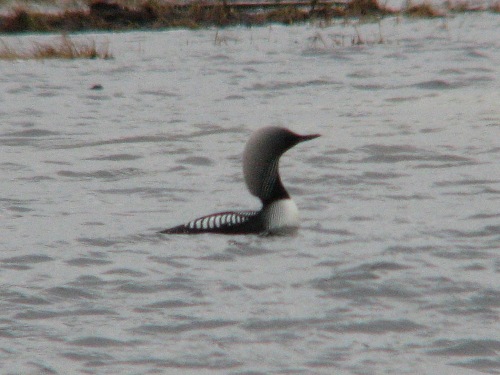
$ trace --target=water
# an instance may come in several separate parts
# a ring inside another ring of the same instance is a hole
[[[212,374],[500,374],[499,306],[500,232],[499,220],[500,18],[483,12],[439,20],[386,19],[380,24],[358,25],[359,34],[369,44],[352,46],[356,31],[352,25],[244,28],[82,35],[74,37],[109,42],[114,61],[0,62],[1,223],[0,230],[0,369],[3,374],[119,374],[173,373]],[[301,211],[303,225],[297,236],[273,238],[253,236],[159,236],[154,232],[218,210],[259,208],[243,186],[240,157],[249,133],[263,125],[281,125],[303,133],[322,133],[322,137],[289,150],[281,164],[283,178]],[[29,45],[30,41],[55,38],[37,35],[2,38],[8,42]],[[103,90],[90,90],[97,83]]]

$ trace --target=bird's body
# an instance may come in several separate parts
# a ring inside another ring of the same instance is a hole
[[[279,159],[282,154],[292,147],[301,142],[316,138],[319,134],[305,135],[299,135],[287,129],[278,127],[265,127],[255,132],[248,141],[243,154],[243,170],[246,184],[250,192],[261,200],[263,205],[261,211],[232,211],[216,213],[202,217],[181,225],[161,231],[160,233],[169,234],[191,234],[210,233],[233,234],[250,234],[254,233],[281,234],[293,232],[299,227],[299,219],[297,207],[282,184],[279,172]]]

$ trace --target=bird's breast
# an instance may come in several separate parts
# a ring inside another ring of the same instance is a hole
[[[264,225],[268,233],[288,233],[296,231],[300,224],[298,209],[295,203],[292,199],[281,199],[273,202],[264,208]]]

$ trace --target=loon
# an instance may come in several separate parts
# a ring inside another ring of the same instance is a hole
[[[259,198],[262,203],[261,211],[233,211],[221,212],[201,217],[190,222],[160,231],[163,234],[195,234],[208,233],[231,234],[285,234],[295,232],[299,226],[298,209],[283,185],[278,170],[279,159],[283,153],[299,143],[319,137],[320,134],[300,135],[281,127],[264,127],[254,132],[248,141],[243,154],[243,170],[245,182],[251,194]]]

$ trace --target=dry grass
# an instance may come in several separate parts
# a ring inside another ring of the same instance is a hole
[[[75,10],[62,12],[57,14],[31,10],[26,7],[16,6],[11,12],[0,19],[0,32],[16,33],[17,32],[38,32],[63,31],[73,31],[82,30],[86,28],[84,15],[80,12]]]
[[[248,25],[261,25],[267,23],[276,23],[289,24],[321,19],[327,22],[334,18],[371,15],[386,15],[394,12],[380,5],[377,0],[350,0],[344,5],[333,0],[331,2],[315,0],[308,3],[280,5],[279,1],[273,3],[263,0],[262,4],[268,4],[260,9],[258,3],[252,5],[252,1],[238,5],[225,0],[215,0],[211,1],[197,0],[179,3],[162,0],[87,0],[89,5],[82,9],[62,10],[58,12],[41,12],[25,6],[17,6],[5,15],[0,15],[0,32],[10,33],[29,32],[69,32],[89,30],[127,30],[141,28],[151,29],[179,27],[197,28],[207,26],[223,26],[243,24]]]
[[[196,28],[208,26],[250,25],[260,25],[268,23],[290,24],[311,21],[328,23],[337,18],[360,18],[378,20],[382,17],[394,15],[423,18],[444,17],[444,10],[435,8],[431,3],[413,4],[411,0],[400,10],[390,9],[382,0],[348,0],[344,3],[333,0],[310,0],[310,3],[290,0],[281,5],[279,0],[254,0],[233,2],[226,0],[186,0],[186,2],[163,0],[66,0],[71,4],[81,3],[84,7],[68,9],[63,7],[59,12],[43,12],[31,9],[26,5],[19,5],[6,14],[0,14],[0,33],[41,32],[70,32],[90,30],[118,30],[170,28],[175,27]],[[500,1],[496,0],[488,7],[483,9],[474,5],[473,0],[448,0],[445,4],[448,12],[490,11],[496,13],[500,12]],[[41,1],[56,2],[61,0],[36,0]]]
[[[405,9],[401,10],[403,14],[409,17],[420,18],[430,18],[443,17],[444,15],[442,12],[435,8],[429,3],[425,2],[420,4],[414,4],[410,1],[407,2]]]
[[[274,22],[283,24],[290,25],[294,23],[306,21],[309,17],[309,12],[292,6],[287,6],[278,8],[269,12],[266,16],[266,20],[269,22]]]
[[[352,0],[347,3],[345,11],[347,17],[357,17],[376,16],[389,15],[395,13],[395,11],[386,7],[382,5],[376,0]]]
[[[58,41],[51,43],[42,43],[34,42],[30,48],[26,49],[16,49],[9,45],[5,42],[0,40],[0,60],[17,60],[40,59],[95,59],[99,58],[104,59],[109,59],[113,57],[109,51],[108,44],[98,47],[94,40],[90,40],[86,42],[75,42],[64,34]]]
[[[489,10],[494,13],[500,13],[500,1],[498,1],[490,5]]]
[[[444,4],[447,10],[454,13],[458,13],[475,12],[484,11],[485,9],[483,6],[471,3],[469,1],[465,0],[457,0],[459,1],[453,0],[449,0],[444,2]]]

